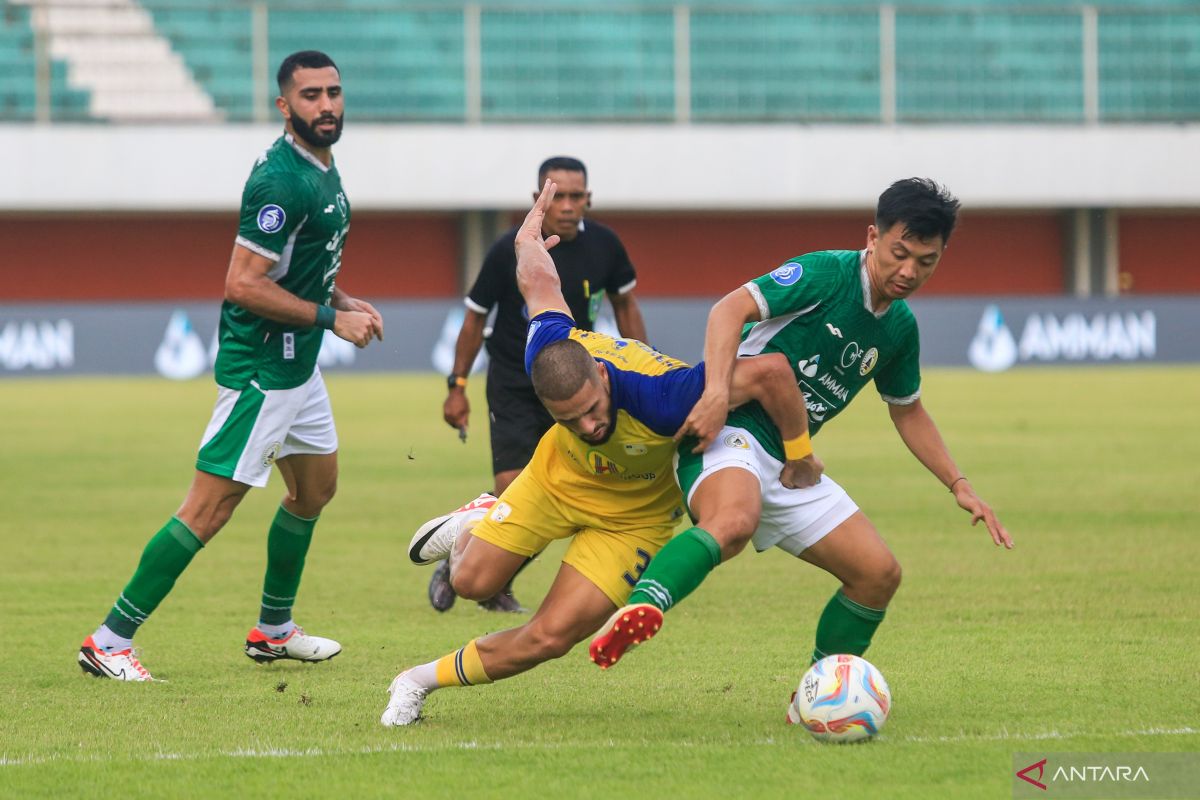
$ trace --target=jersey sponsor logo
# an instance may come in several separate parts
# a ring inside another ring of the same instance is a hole
[[[262,460],[262,466],[269,469],[275,462],[281,448],[281,442],[277,441],[272,443],[264,450]]]
[[[275,204],[267,204],[260,209],[257,215],[257,225],[259,229],[265,233],[270,234],[276,233],[282,229],[286,220],[286,214],[283,208]]]
[[[807,377],[811,378],[815,376],[818,370],[820,358],[819,353],[801,361],[797,362],[797,367],[801,374]]]
[[[789,286],[794,284],[802,277],[803,271],[803,267],[800,263],[794,262],[789,262],[770,273],[770,277],[778,284],[782,286]]]
[[[848,400],[848,392],[846,388],[840,384],[829,374],[824,374],[819,378],[819,382],[828,389],[840,400],[845,404]]]
[[[336,203],[343,218],[348,217],[348,202],[344,192],[339,191],[336,197]]]
[[[856,342],[852,341],[844,347],[841,357],[841,366],[846,369],[851,368],[858,359],[862,352],[860,345]]]
[[[843,338],[843,335],[840,329],[827,322],[826,325],[831,334],[838,338]]]
[[[725,436],[722,443],[729,448],[746,450],[750,449],[749,441],[745,435],[737,432],[733,432]]]
[[[597,450],[589,450],[586,455],[587,463],[595,475],[610,475],[619,476],[625,472],[625,468],[621,465],[613,461],[605,454]]]
[[[878,361],[879,354],[877,348],[872,347],[863,355],[859,369],[860,376],[864,377],[871,371]]]
[[[624,445],[625,453],[632,456],[636,456],[645,455],[648,451],[647,445],[636,443],[628,443]]]
[[[802,391],[810,420],[817,422],[823,421],[831,409],[813,392]]]

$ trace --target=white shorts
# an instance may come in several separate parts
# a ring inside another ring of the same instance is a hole
[[[745,469],[757,477],[762,492],[762,514],[752,542],[758,552],[776,546],[796,556],[819,541],[858,510],[858,506],[834,480],[824,475],[815,486],[804,489],[787,489],[780,483],[779,476],[784,465],[767,453],[752,435],[744,429],[725,426],[710,446],[702,454],[679,453],[678,475],[689,507],[696,488],[713,473],[729,468]]]
[[[338,451],[338,441],[328,394],[319,369],[315,368],[312,376],[301,386],[291,389],[261,390],[254,381],[244,391],[219,387],[218,398],[212,417],[203,436],[196,464],[196,469],[257,487],[266,487],[272,465],[277,459],[298,454],[328,454]]]

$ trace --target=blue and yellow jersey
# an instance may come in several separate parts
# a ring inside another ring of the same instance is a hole
[[[568,337],[577,340],[607,369],[611,391],[612,414],[611,435],[602,445],[586,442],[561,425],[554,425],[540,440],[528,468],[543,486],[562,497],[571,506],[611,521],[612,529],[663,525],[683,515],[682,498],[672,470],[675,445],[672,439],[704,389],[704,365],[691,367],[637,340],[616,338],[575,328],[571,317],[560,311],[544,311],[530,321],[526,347],[526,371],[539,350],[548,344]]]

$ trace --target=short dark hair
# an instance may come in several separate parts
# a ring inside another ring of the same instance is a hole
[[[579,172],[583,174],[585,187],[587,183],[587,169],[583,162],[578,159],[567,156],[556,156],[547,159],[540,165],[538,173],[538,181],[539,189],[544,182],[549,171],[560,170],[575,172]]]
[[[598,380],[596,361],[583,345],[572,339],[562,339],[542,347],[535,357],[531,370],[531,379],[536,395],[543,401],[561,401],[570,399],[590,380]]]
[[[896,181],[879,196],[875,217],[876,226],[881,234],[897,223],[903,224],[903,236],[911,235],[924,242],[939,235],[942,239],[943,245],[947,244],[955,227],[960,203],[946,188],[927,178],[914,177]]]
[[[277,75],[277,83],[281,94],[293,83],[294,71],[303,68],[316,69],[328,67],[332,67],[340,73],[340,70],[330,56],[321,51],[311,50],[306,50],[293,53],[285,58],[279,68]]]

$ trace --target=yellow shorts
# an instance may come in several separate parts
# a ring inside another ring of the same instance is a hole
[[[506,490],[485,518],[470,531],[473,535],[507,551],[528,557],[536,556],[555,540],[573,538],[563,560],[595,585],[618,607],[624,605],[632,589],[652,558],[671,537],[675,527],[675,521],[667,521],[661,526],[615,530],[601,517],[585,513],[571,507],[566,499],[541,484],[532,477],[530,470],[524,470]]]

